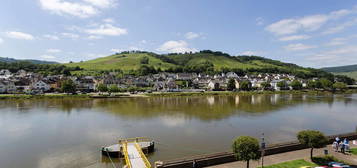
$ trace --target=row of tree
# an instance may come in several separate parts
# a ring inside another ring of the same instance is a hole
[[[347,89],[347,84],[343,82],[333,82],[325,78],[321,78],[323,79],[313,80],[308,80],[306,88],[311,89],[315,89],[334,90],[343,90]],[[285,90],[289,89],[289,85],[293,90],[299,90],[303,89],[303,84],[298,80],[294,80],[289,84],[286,83],[288,82],[284,80],[277,83],[277,88],[278,86],[281,90]],[[247,81],[241,81],[239,85],[240,85],[240,90],[247,91],[255,89],[254,87],[253,89],[251,82]],[[228,82],[227,86],[227,90],[232,91],[237,89],[236,86],[236,82],[234,79],[230,79]],[[264,82],[260,84],[262,89],[265,90],[271,90],[272,85],[268,82]]]
[[[246,161],[247,163],[247,168],[249,168],[249,164],[250,160],[259,160],[261,157],[261,148],[257,139],[249,136],[241,136],[237,138],[233,142],[232,146],[233,152],[235,156],[238,161]],[[313,159],[313,150],[316,148],[321,148],[326,146],[328,142],[327,138],[322,132],[313,130],[303,130],[305,131],[300,131],[297,135],[297,139],[298,139],[300,143],[308,148],[310,148],[310,157],[312,161]]]
[[[13,62],[9,63],[5,62],[0,62],[0,69],[8,69],[10,72],[15,73],[20,70],[24,70],[28,72],[32,72],[39,73],[45,75],[57,75],[61,74],[66,75],[71,75],[71,71],[77,71],[82,69],[78,67],[68,67],[63,65],[57,64],[35,64],[30,62],[24,61],[20,61],[18,62]]]

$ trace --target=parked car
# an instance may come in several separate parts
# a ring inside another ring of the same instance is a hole
[[[350,166],[348,165],[342,164],[344,163],[335,162],[332,162],[328,163],[329,168],[330,167],[337,168],[350,168]]]

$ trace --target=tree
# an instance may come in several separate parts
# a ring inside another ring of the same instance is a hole
[[[297,138],[301,144],[305,145],[307,147],[311,148],[310,155],[311,161],[313,158],[313,149],[316,148],[321,148],[326,146],[328,142],[328,140],[325,136],[324,134],[319,131],[311,130],[303,130],[305,131],[301,131],[297,134]]]
[[[229,79],[227,86],[227,90],[232,91],[236,89],[235,80],[236,79],[231,79],[233,78]]]
[[[248,81],[242,81],[240,84],[240,89],[243,90],[247,91],[251,89],[251,83]]]
[[[232,145],[233,153],[234,153],[237,160],[240,161],[246,161],[247,163],[247,168],[249,168],[249,161],[252,160],[256,160],[260,159],[261,155],[259,144],[258,140],[255,138],[247,136],[241,136],[237,138],[236,138]]]
[[[118,86],[116,85],[110,85],[108,88],[108,92],[113,93],[120,92],[120,90]]]
[[[335,78],[336,81],[346,83],[344,84],[352,85],[356,82],[355,81],[354,79],[344,75],[336,75]]]
[[[343,90],[347,88],[347,85],[345,83],[341,82],[337,82],[333,84],[333,88],[339,90]]]
[[[277,87],[278,87],[283,90],[286,89],[287,84],[285,80],[284,80],[282,81],[281,81],[277,83]]]
[[[145,56],[146,57],[141,58],[140,61],[141,64],[149,64],[149,58]]]
[[[321,78],[319,81],[321,83],[321,87],[325,89],[331,89],[333,85],[333,83],[329,80],[325,78]]]
[[[69,79],[67,80],[62,81],[61,86],[61,91],[65,93],[75,93],[76,91],[76,86],[72,80]]]
[[[317,84],[316,81],[310,80],[307,82],[307,88],[312,89],[313,89],[317,88]]]
[[[270,89],[271,88],[271,84],[268,82],[263,82],[262,81],[261,86],[263,89],[264,90]]]
[[[294,90],[301,90],[302,88],[302,83],[300,81],[296,80],[295,80],[291,82],[290,85]]]
[[[104,92],[108,91],[108,89],[106,85],[102,84],[98,84],[97,89],[99,92]]]

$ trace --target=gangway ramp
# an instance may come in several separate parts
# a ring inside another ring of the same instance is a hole
[[[151,164],[150,163],[147,159],[140,146],[137,141],[131,141],[123,140],[125,141],[121,141],[123,149],[123,153],[126,163],[126,167],[129,168],[151,168]]]

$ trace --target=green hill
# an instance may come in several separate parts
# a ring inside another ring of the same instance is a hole
[[[345,66],[331,67],[322,68],[322,70],[338,75],[345,75],[349,77],[353,78],[357,80],[357,65],[349,65]]]
[[[162,55],[149,52],[124,52],[109,56],[82,62],[65,64],[66,66],[73,67],[77,66],[88,71],[107,71],[120,69],[126,72],[133,70],[138,70],[141,66],[146,65],[156,69],[160,68],[162,70],[180,72],[178,71],[198,72],[230,70],[238,70],[247,72],[288,73],[304,76],[304,75],[311,76],[315,76],[325,72],[316,69],[300,67],[294,64],[287,63],[256,56],[231,56],[225,53],[219,52],[214,52],[209,50],[205,50],[196,53],[174,54],[168,54]],[[143,59],[147,59],[149,61],[142,63]]]
[[[357,71],[357,65],[349,65],[345,66],[331,67],[321,68],[324,70],[328,72],[350,72]]]
[[[165,61],[160,59],[160,58],[155,57],[155,55],[150,53],[120,53],[122,54],[118,54],[87,61],[76,63],[70,63],[65,65],[68,66],[73,67],[78,66],[86,70],[111,70],[120,69],[124,71],[132,70],[136,70],[142,65],[140,61],[145,57],[146,57],[150,60],[149,61],[148,65],[152,66],[156,68],[160,68],[164,70],[169,68],[173,68],[176,66],[173,64]]]

